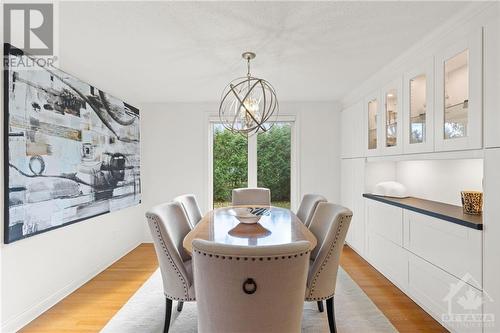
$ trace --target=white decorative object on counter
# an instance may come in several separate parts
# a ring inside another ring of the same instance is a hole
[[[399,198],[403,198],[408,197],[407,191],[406,187],[402,184],[394,181],[388,181],[384,182],[377,183],[372,194],[377,195],[391,197]]]

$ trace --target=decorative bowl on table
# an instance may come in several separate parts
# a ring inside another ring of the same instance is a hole
[[[243,208],[232,208],[229,210],[229,214],[233,216],[240,222],[246,224],[254,224],[260,221],[261,215],[258,215],[254,214],[252,208],[245,208],[241,207]]]

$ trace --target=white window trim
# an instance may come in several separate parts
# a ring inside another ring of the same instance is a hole
[[[299,179],[300,172],[299,171],[300,164],[298,159],[299,157],[299,140],[298,142],[299,125],[298,116],[294,115],[278,115],[276,122],[290,122],[294,124],[291,127],[291,193],[290,197],[291,203],[291,208],[294,212],[298,207],[300,198]],[[208,209],[212,211],[213,203],[213,123],[220,123],[220,118],[216,115],[210,114],[207,116],[208,136],[207,177]],[[253,153],[249,151],[248,162],[248,186],[253,187],[257,185],[257,167],[251,167],[251,165],[256,166],[257,162],[256,149],[252,149]],[[249,149],[251,148],[251,145],[257,145],[256,135],[253,135],[249,141]]]

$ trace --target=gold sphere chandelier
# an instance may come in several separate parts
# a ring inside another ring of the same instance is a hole
[[[246,77],[240,77],[230,82],[223,91],[219,108],[219,117],[224,127],[234,133],[239,133],[245,136],[251,135],[261,131],[265,132],[270,129],[276,120],[279,110],[278,102],[275,90],[269,82],[260,78],[253,77],[250,72],[250,61],[256,57],[256,54],[252,52],[246,52],[241,55],[247,62],[247,73]],[[264,124],[269,121],[270,125]]]

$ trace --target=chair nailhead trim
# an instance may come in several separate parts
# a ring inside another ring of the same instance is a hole
[[[335,295],[333,294],[330,295],[325,297],[308,297],[307,296],[306,301],[319,301],[328,299],[333,297]]]
[[[165,294],[167,298],[175,300],[186,301],[191,301],[196,299],[189,297],[187,283],[184,277],[174,262],[167,248],[159,227],[159,217],[153,214],[146,214],[147,219],[153,222],[159,241],[160,240],[162,248],[166,255],[169,262],[174,269],[183,284],[184,296],[183,298],[176,297],[169,295]]]
[[[329,250],[327,255],[321,265],[320,269],[316,273],[314,276],[313,280],[309,294],[306,298],[308,300],[320,300],[327,299],[333,296],[334,294],[331,295],[325,298],[324,297],[320,297],[318,298],[312,297],[312,295],[315,289],[318,278],[320,274],[325,267],[329,260],[333,251],[336,247],[338,240],[339,235],[343,224],[347,218],[352,218],[352,215],[344,215],[341,219],[339,223],[338,227],[336,231],[335,238]],[[336,281],[333,282],[336,283]]]
[[[169,299],[173,300],[184,301],[182,302],[192,301],[196,301],[196,299],[194,298],[181,298],[169,295],[165,293],[164,295]]]
[[[279,256],[257,257],[244,257],[240,256],[240,257],[223,256],[212,254],[205,252],[203,252],[194,248],[193,247],[193,252],[197,253],[201,255],[218,258],[218,259],[225,260],[225,259],[230,260],[234,259],[238,260],[242,259],[246,261],[250,259],[253,261],[258,260],[263,262],[265,258],[268,261],[274,260],[285,259],[287,258],[286,256]],[[296,257],[306,255],[310,253],[310,250],[306,250],[308,251],[297,254],[288,256],[288,258],[289,259],[294,258],[298,258]]]

